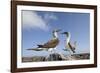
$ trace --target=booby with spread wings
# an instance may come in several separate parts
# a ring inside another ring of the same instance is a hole
[[[39,47],[31,49],[26,49],[29,50],[42,51],[42,50],[51,51],[54,49],[57,49],[55,47],[59,44],[58,33],[58,32],[62,30],[58,29],[54,29],[56,30],[53,30],[52,35],[53,33],[53,38],[47,42],[41,45],[36,45]]]

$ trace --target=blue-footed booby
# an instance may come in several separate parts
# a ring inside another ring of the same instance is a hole
[[[58,32],[62,30],[58,29],[54,29],[56,30],[53,30],[52,35],[53,33],[53,38],[47,42],[41,45],[36,45],[39,47],[31,49],[26,49],[29,50],[42,51],[42,50],[51,51],[54,49],[57,49],[55,47],[59,44],[58,33]]]
[[[71,38],[70,32],[64,32],[61,34],[65,34],[67,38],[66,39],[65,49],[63,50],[68,51],[71,53],[71,50],[74,54],[75,53],[76,45],[76,41],[73,46],[70,42],[70,38]]]

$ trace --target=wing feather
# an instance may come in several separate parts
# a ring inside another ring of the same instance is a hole
[[[44,49],[34,48],[29,48],[31,49],[26,49],[29,50],[40,51]]]
[[[73,48],[70,42],[68,44],[73,53],[75,53],[75,48]]]
[[[45,48],[53,48],[57,46],[59,42],[59,40],[57,39],[53,39],[49,41],[42,46]]]

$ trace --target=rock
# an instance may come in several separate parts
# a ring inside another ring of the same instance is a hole
[[[75,54],[71,55],[65,55],[59,52],[57,53],[52,53],[47,56],[40,56],[26,57],[22,57],[22,62],[38,62],[51,61],[64,61],[67,60],[65,61],[73,60],[77,60],[90,59],[90,54],[88,53]]]
[[[43,56],[36,56],[32,57],[24,57],[22,58],[22,62],[36,62],[45,61],[45,57]]]
[[[57,61],[64,60],[60,54],[57,53],[53,53],[49,55],[46,59],[46,61]]]

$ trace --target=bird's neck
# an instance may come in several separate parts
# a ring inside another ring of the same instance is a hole
[[[69,36],[65,35],[67,36],[66,41],[67,45],[70,41],[70,37],[72,36],[68,35]]]
[[[57,32],[54,32],[53,34],[53,38],[58,38],[58,36]]]

